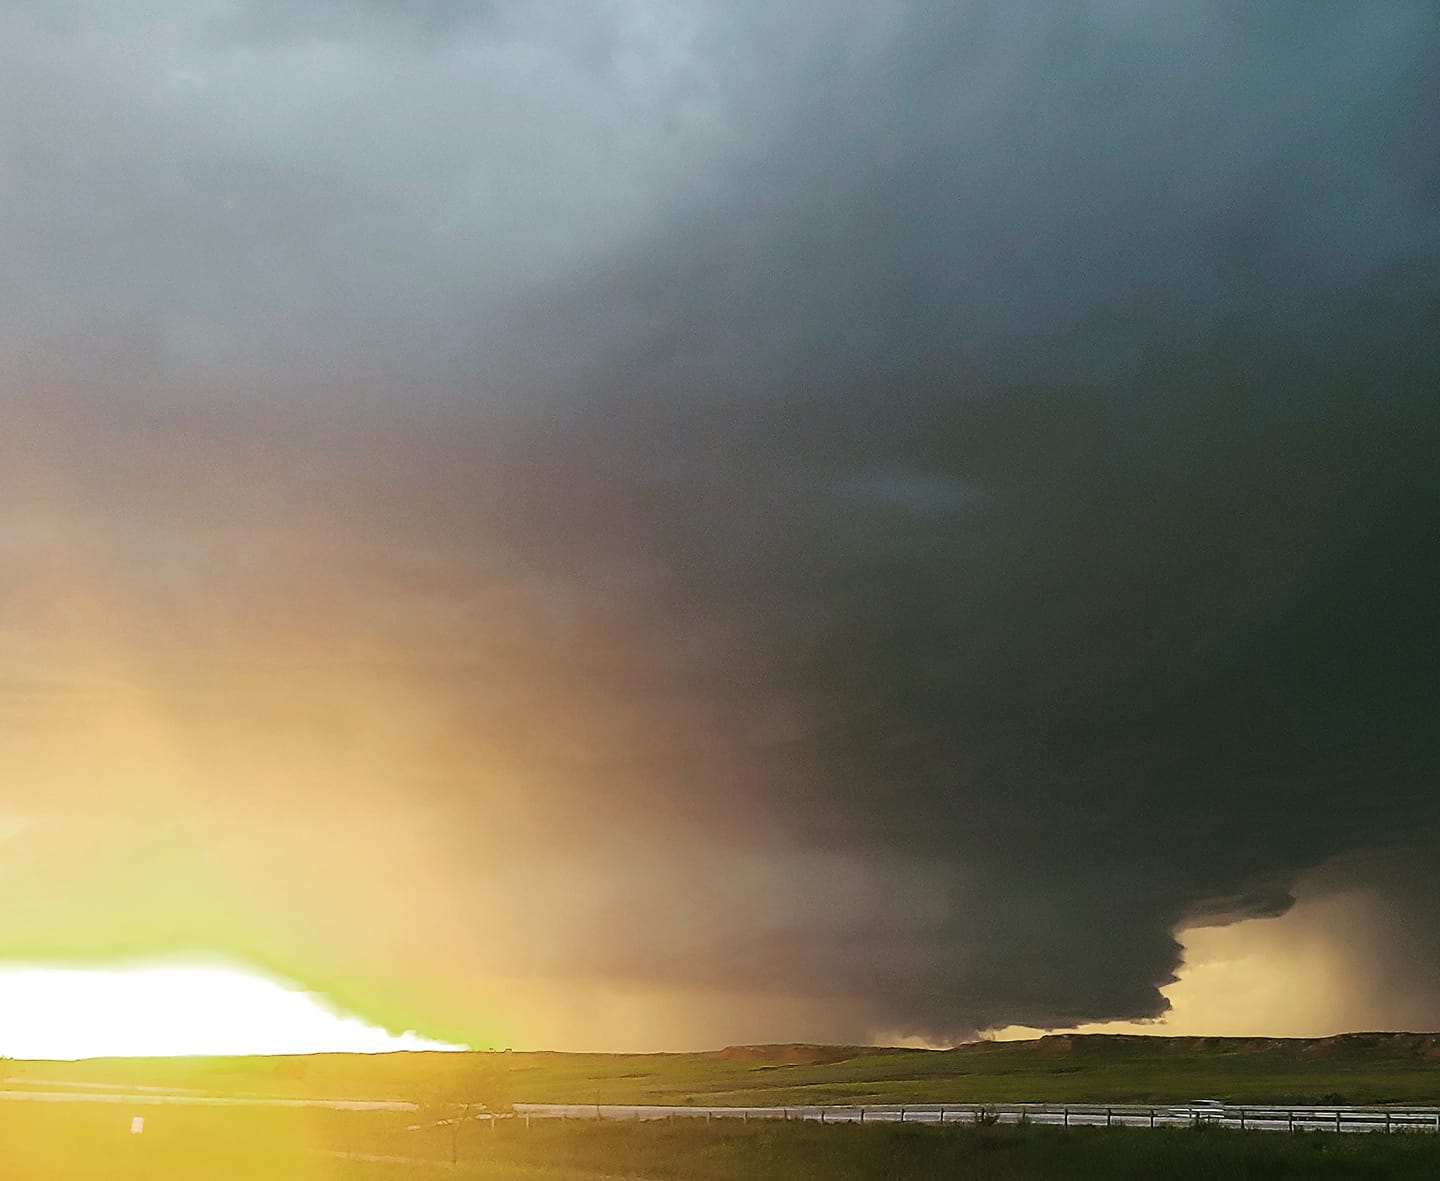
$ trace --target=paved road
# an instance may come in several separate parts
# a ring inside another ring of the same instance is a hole
[[[641,1105],[551,1104],[516,1104],[517,1116],[527,1118],[590,1118],[632,1120],[679,1118],[840,1122],[974,1123],[987,1118],[1006,1125],[1026,1121],[1037,1125],[1156,1127],[1203,1123],[1250,1130],[1291,1131],[1295,1130],[1440,1132],[1440,1107],[1288,1107],[1205,1104],[1158,1106],[1075,1104],[1008,1104],[983,1107],[967,1104],[895,1104],[856,1106],[724,1107]],[[0,1089],[0,1101],[303,1108],[357,1111],[416,1111],[418,1105],[401,1101],[223,1095],[153,1088],[115,1089],[113,1085],[49,1084],[52,1089]]]
[[[62,1103],[102,1103],[136,1105],[182,1105],[311,1108],[358,1111],[415,1111],[416,1104],[396,1101],[307,1098],[290,1099],[255,1096],[227,1096],[153,1090],[135,1091],[95,1090],[64,1090],[0,1089],[0,1101],[20,1101]]]

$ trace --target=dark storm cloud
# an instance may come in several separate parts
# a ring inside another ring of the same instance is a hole
[[[213,775],[204,812],[265,847],[236,814],[304,816],[294,798],[404,799],[455,919],[431,940],[434,900],[422,873],[374,906],[389,937],[462,979],[527,975],[814,999],[817,1029],[930,1033],[1154,1014],[1177,957],[1176,925],[1282,912],[1297,874],[1437,820],[1435,557],[1440,212],[1434,110],[1437,45],[1427,6],[879,6],[551,7],[255,3],[182,20],[159,6],[93,34],[33,22],[6,51],[5,86],[40,114],[5,126],[20,195],[0,216],[31,277],[7,283],[4,348],[29,462],[8,479],[17,617],[35,619],[78,562],[108,589],[107,623],[144,654],[190,747],[227,752],[237,771]],[[83,562],[24,529],[58,498],[87,536]],[[304,881],[318,932],[348,901],[318,873]],[[336,958],[399,971],[360,938]],[[747,1025],[696,1015],[703,1037],[743,1037]],[[297,665],[318,680],[308,707],[285,691]],[[1426,885],[1377,886],[1412,911]],[[377,686],[375,703],[338,694],[336,681]],[[324,753],[293,767],[299,734]],[[303,963],[296,945],[251,951]],[[198,938],[182,915],[165,938]]]

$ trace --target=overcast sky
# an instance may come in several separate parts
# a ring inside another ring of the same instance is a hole
[[[658,1049],[762,1039],[965,1038],[983,1029],[1158,1017],[1186,927],[1284,914],[1295,890],[1366,914],[1364,957],[1337,957],[1336,1023],[1440,1023],[1433,836],[1440,835],[1440,546],[1440,29],[1432,2],[1054,3],[412,0],[10,0],[0,28],[0,959],[52,962],[195,950],[251,959],[397,1028],[483,1043]]]

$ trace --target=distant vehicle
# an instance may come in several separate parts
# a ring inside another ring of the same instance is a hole
[[[1199,1122],[1209,1122],[1221,1120],[1225,1117],[1226,1104],[1222,1100],[1212,1099],[1199,1099],[1190,1101],[1177,1110],[1183,1114],[1189,1115]]]

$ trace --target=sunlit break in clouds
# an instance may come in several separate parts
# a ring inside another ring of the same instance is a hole
[[[442,0],[61,0],[5,5],[0,71],[0,964],[63,969],[201,955],[252,966],[374,1026],[477,1047],[670,1050],[760,1041],[954,1041],[990,1031],[1153,1021],[1264,1032],[1303,1007],[1306,1028],[1440,1023],[1440,633],[1434,608],[1440,579],[1440,30],[1433,3],[1079,3]],[[385,1039],[265,986],[206,976],[185,1005],[225,987],[288,1039]],[[1297,1008],[1283,963],[1300,949],[1327,977]],[[1343,917],[1363,942],[1321,939],[1326,915]]]
[[[359,1018],[334,1011],[321,997],[263,975],[233,967],[175,965],[113,968],[8,968],[0,971],[0,1055],[12,1058],[57,1059],[123,1056],[234,1055],[463,1049],[407,1033],[396,1036]]]

